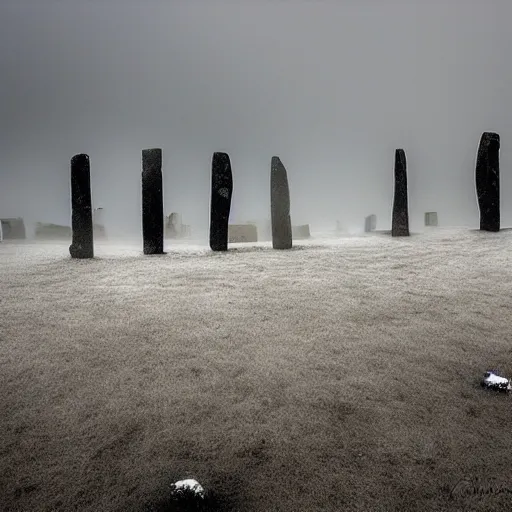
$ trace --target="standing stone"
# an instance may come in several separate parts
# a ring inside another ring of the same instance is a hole
[[[392,236],[409,236],[408,198],[407,185],[406,160],[405,151],[402,149],[397,149],[395,153],[395,182],[394,199],[392,221]]]
[[[425,223],[424,221],[425,226],[438,226],[438,216],[437,212],[425,212]]]
[[[4,239],[26,239],[26,231],[24,222],[23,218],[20,217],[16,218],[6,218],[0,219],[0,230],[2,230]]]
[[[171,230],[171,232],[175,238],[179,238],[181,236],[182,232],[182,223],[181,216],[178,212],[174,212],[170,214],[169,218],[169,222]]]
[[[210,211],[210,246],[213,251],[227,251],[228,247],[228,226],[233,188],[233,183],[231,166],[228,153],[216,152],[213,154],[212,165],[211,200]]]
[[[85,154],[77,154],[71,160],[71,191],[72,213],[72,243],[69,248],[71,257],[82,259],[94,257],[93,242],[93,230],[92,207],[90,180],[90,167],[89,156]]]
[[[377,219],[375,214],[368,215],[370,216],[365,217],[365,232],[372,232],[376,230],[376,227]]]
[[[182,234],[182,227],[183,227],[181,219],[181,214],[177,213],[178,212],[174,212],[165,217],[164,222],[165,220],[165,225],[164,229],[165,237],[176,239],[181,238]]]
[[[142,217],[143,239],[143,251],[145,255],[164,254],[163,248],[164,240],[163,186],[162,183],[162,150],[158,148],[142,150]]]
[[[476,189],[480,213],[480,230],[496,232],[500,230],[499,172],[499,162],[500,136],[496,133],[488,132],[484,132],[481,137],[476,164]]]
[[[308,239],[311,237],[310,230],[310,224],[305,224],[307,225],[292,226],[292,239]]]
[[[271,213],[272,235],[273,249],[290,249],[292,246],[292,230],[290,214],[290,196],[286,170],[279,157],[273,156],[271,162]]]

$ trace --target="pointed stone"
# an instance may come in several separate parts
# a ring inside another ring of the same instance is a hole
[[[392,236],[409,236],[408,196],[407,185],[406,157],[404,149],[397,149],[395,153],[395,184],[392,223]]]
[[[212,160],[212,172],[211,193],[210,216],[210,232],[209,236],[210,248],[214,251],[227,251],[228,247],[228,227],[233,187],[232,170],[228,153],[214,152]]]
[[[476,164],[476,190],[480,213],[480,230],[495,232],[500,231],[500,207],[499,164],[500,136],[496,133],[488,132],[484,132],[481,137],[478,152]]]
[[[92,207],[90,180],[90,167],[89,156],[85,154],[77,154],[71,160],[71,191],[72,213],[72,243],[68,249],[72,258],[86,259],[94,257],[93,242],[93,230]]]
[[[142,150],[142,219],[143,241],[143,252],[145,255],[164,254],[163,248],[164,242],[164,224],[163,201],[162,157],[162,150],[158,148]]]
[[[290,249],[292,246],[292,230],[290,214],[290,199],[289,188],[286,169],[279,158],[280,157],[274,156],[271,161],[271,213],[272,235],[272,243],[274,249]]]

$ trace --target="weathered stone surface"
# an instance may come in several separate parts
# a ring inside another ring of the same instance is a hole
[[[310,228],[309,224],[305,224],[307,225],[292,226],[292,239],[306,239],[310,238]]]
[[[227,251],[228,247],[228,226],[233,188],[233,183],[231,166],[228,153],[216,152],[213,154],[212,165],[211,200],[210,211],[210,246],[213,251]]]
[[[365,232],[371,232],[375,231],[376,227],[377,219],[375,214],[368,215],[370,216],[365,217]]]
[[[257,229],[256,225],[250,224],[230,224],[228,227],[228,239],[229,243],[253,243],[258,241],[258,236]]]
[[[69,248],[71,257],[82,259],[94,257],[93,242],[93,227],[90,180],[90,167],[89,156],[85,154],[76,154],[71,161],[71,187],[72,209],[72,242]]]
[[[3,239],[7,240],[10,239],[26,239],[26,232],[23,218],[5,218],[0,220],[1,228],[3,235]]]
[[[292,246],[292,230],[290,214],[290,199],[289,188],[286,169],[278,157],[274,156],[271,161],[271,212],[272,234],[272,243],[274,249],[290,249]]]
[[[392,223],[392,236],[409,236],[408,196],[407,185],[406,158],[404,149],[397,149],[395,153],[395,184]]]
[[[425,226],[438,226],[438,216],[437,212],[425,212]]]
[[[143,239],[143,253],[146,255],[163,254],[164,236],[163,190],[162,177],[162,150],[159,148],[148,149],[142,150],[142,217]]]
[[[484,132],[481,137],[476,164],[476,190],[480,212],[480,230],[496,232],[500,230],[500,215],[499,162],[500,136],[496,133],[488,132]]]

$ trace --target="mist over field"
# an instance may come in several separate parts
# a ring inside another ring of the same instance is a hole
[[[69,162],[74,153],[90,154],[94,205],[104,207],[104,220],[109,234],[140,234],[140,164],[142,148],[162,147],[166,214],[176,210],[198,233],[207,231],[211,160],[213,151],[228,151],[233,165],[234,187],[231,222],[268,218],[270,158],[278,154],[289,171],[292,222],[330,228],[338,219],[353,227],[362,226],[365,214],[377,213],[379,230],[390,228],[394,148],[404,148],[408,159],[411,227],[421,226],[424,211],[438,211],[442,225],[475,225],[478,217],[474,188],[474,161],[481,132],[497,131],[502,137],[502,225],[512,225],[512,184],[507,175],[512,158],[507,141],[512,138],[511,104],[512,78],[507,59],[512,40],[508,25],[512,7],[508,0],[416,0],[222,1],[112,1],[4,0],[0,6],[0,100],[2,105],[0,148],[0,217],[25,217],[29,231],[34,221],[70,225]]]

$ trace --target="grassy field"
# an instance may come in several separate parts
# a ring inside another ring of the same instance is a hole
[[[268,244],[238,245],[223,255],[198,246],[169,246],[164,256],[142,256],[141,247],[98,244],[95,260],[70,260],[67,243],[0,243],[0,509],[4,511],[122,511],[171,510],[168,498],[170,483],[186,477],[196,478],[211,495],[212,509],[226,511],[502,511],[512,509],[511,433],[512,397],[483,390],[478,384],[485,370],[497,367],[506,378],[512,376],[512,231],[484,233],[462,229],[440,229],[402,239],[376,235],[336,239],[316,238],[287,251],[273,251]]]

